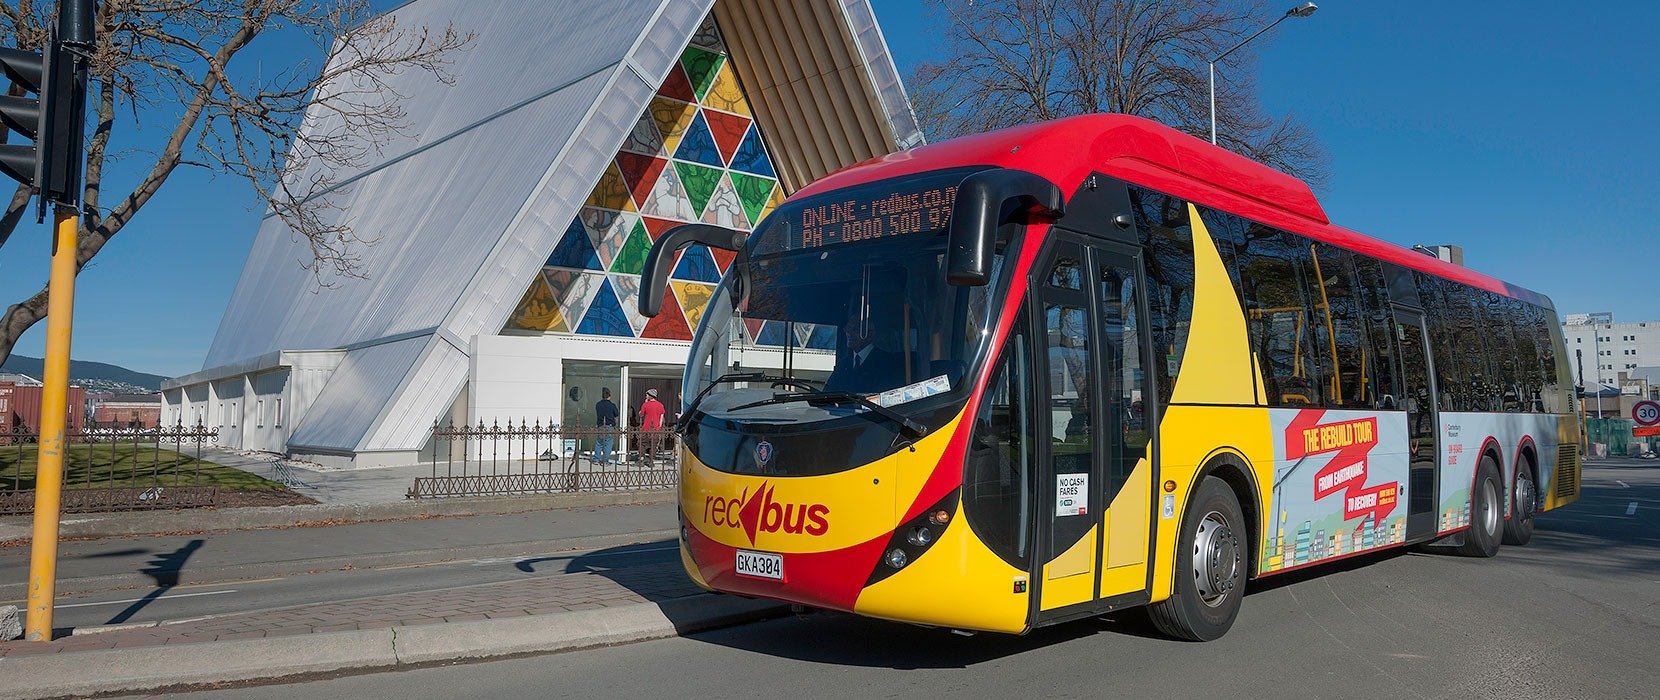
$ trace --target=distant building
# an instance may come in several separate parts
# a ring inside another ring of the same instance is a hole
[[[35,433],[39,431],[41,415],[42,388],[37,381],[33,386],[9,381],[0,381],[0,433],[21,432]],[[85,425],[85,413],[81,409],[85,401],[85,389],[70,386],[66,408],[69,429],[77,432]]]
[[[87,400],[92,409],[91,418],[94,425],[105,427],[153,428],[160,426],[162,410],[162,399],[159,393],[152,394],[123,394],[105,395]]]
[[[38,387],[42,386],[42,382],[30,376],[18,373],[0,372],[0,383],[7,383],[22,386]]]
[[[1587,397],[1594,397],[1597,384],[1617,388],[1618,372],[1636,373],[1639,369],[1660,367],[1660,321],[1614,322],[1612,312],[1566,314],[1562,323],[1568,361],[1577,385],[1584,385]]]

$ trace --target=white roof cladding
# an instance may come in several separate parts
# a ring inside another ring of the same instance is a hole
[[[300,264],[311,259],[310,247],[276,216],[266,216],[203,367],[214,367],[276,350],[335,348],[444,325],[466,285],[482,272],[512,222],[564,151],[622,140],[603,127],[587,133],[579,128],[596,106],[637,114],[708,8],[709,0],[562,0],[556,13],[540,0],[479,3],[466,0],[418,0],[391,13],[402,28],[455,26],[478,36],[465,50],[452,54],[453,85],[447,87],[422,71],[407,71],[385,78],[404,99],[411,135],[386,144],[373,166],[360,173],[334,173],[346,185],[336,199],[340,211],[327,214],[348,220],[357,235],[375,243],[358,248],[367,279],[334,278],[326,290]],[[622,64],[630,52],[652,85],[620,94],[606,89],[623,77],[645,84]],[[304,129],[326,131],[334,128],[334,119],[309,114]],[[595,162],[587,183],[597,179],[608,153]],[[550,252],[566,222],[561,222],[538,263]],[[638,98],[638,104],[616,104],[619,98]]]
[[[295,447],[347,451],[416,449],[424,443],[433,418],[450,405],[466,380],[470,337],[499,332],[522,294],[547,259],[606,165],[715,0],[417,0],[390,12],[402,28],[453,26],[478,38],[451,58],[452,86],[416,70],[386,77],[411,121],[409,133],[388,143],[361,171],[332,173],[342,184],[333,213],[374,244],[359,249],[366,278],[336,278],[323,290],[300,264],[310,260],[309,246],[276,217],[265,217],[200,374],[282,350],[349,349],[344,361],[289,442]],[[865,133],[874,120],[896,137],[874,154],[886,153],[911,140],[916,128],[865,0],[803,0],[822,7],[813,25],[767,28],[772,31],[818,33],[825,16],[847,24],[836,32],[846,43],[839,51],[864,56],[867,94],[851,105],[835,101],[799,107],[822,111],[814,123],[846,121]],[[850,165],[869,156],[845,158],[834,148],[811,156],[815,169]],[[332,115],[310,114],[302,129],[332,129]],[[778,161],[808,159],[775,146]]]

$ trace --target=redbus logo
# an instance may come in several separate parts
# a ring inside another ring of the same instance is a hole
[[[780,503],[773,500],[773,488],[764,481],[752,497],[746,488],[737,498],[706,496],[703,522],[725,527],[742,528],[753,546],[758,531],[773,533],[781,530],[786,533],[820,536],[828,531],[828,506],[821,504],[802,504]]]

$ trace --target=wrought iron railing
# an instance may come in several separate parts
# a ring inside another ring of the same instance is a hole
[[[196,507],[216,504],[220,491],[218,486],[203,480],[202,448],[217,443],[217,428],[178,425],[161,428],[129,428],[87,427],[64,433],[61,512],[98,512]],[[0,515],[33,512],[38,468],[39,435],[26,425],[0,432]]]
[[[635,491],[675,488],[678,482],[678,436],[671,430],[610,429],[593,427],[563,427],[558,424],[522,421],[516,422],[467,425],[433,424],[429,452],[432,469],[430,477],[417,477],[407,496],[415,498],[574,492]]]

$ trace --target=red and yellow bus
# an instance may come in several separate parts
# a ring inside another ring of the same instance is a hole
[[[1231,627],[1249,580],[1394,547],[1423,543],[1477,557],[1529,541],[1535,513],[1571,503],[1579,496],[1579,437],[1561,333],[1551,301],[1522,287],[1332,225],[1306,183],[1153,122],[1117,115],[1091,115],[997,131],[893,154],[830,175],[794,194],[748,237],[697,223],[664,234],[649,256],[641,312],[654,315],[678,250],[697,243],[735,251],[736,258],[701,317],[685,377],[680,512],[684,569],[703,588],[925,625],[1013,633],[1131,606],[1148,605],[1160,630],[1183,639],[1215,639]]]

